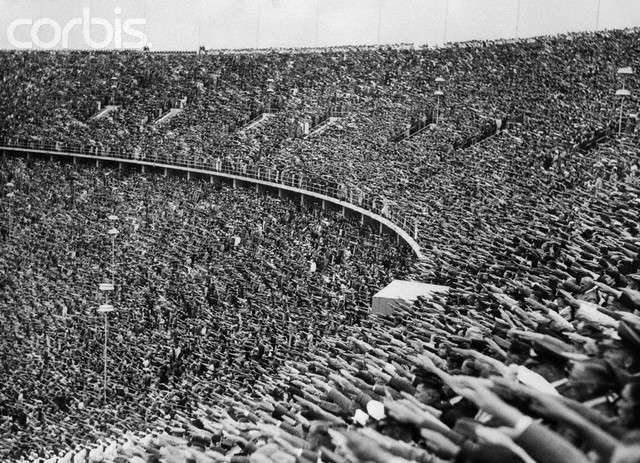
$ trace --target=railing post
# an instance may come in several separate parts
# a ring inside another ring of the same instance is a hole
[[[283,193],[282,188],[278,188],[278,198],[282,198]]]
[[[234,177],[233,182],[233,188],[236,189],[237,187],[237,181]]]
[[[326,209],[326,201],[323,199],[321,203],[321,207],[323,211]]]
[[[304,206],[304,194],[301,193],[300,202],[300,206]]]
[[[145,166],[143,163],[141,166],[141,173],[145,173]]]
[[[163,176],[166,177],[167,177],[168,173],[168,168],[165,167],[164,169]]]
[[[101,162],[97,159],[95,161],[95,166],[97,169],[100,165],[99,163]]]

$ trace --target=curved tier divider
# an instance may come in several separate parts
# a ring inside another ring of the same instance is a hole
[[[354,197],[353,190],[343,186],[332,187],[308,180],[298,174],[290,174],[288,180],[284,172],[274,172],[270,170],[245,166],[241,169],[225,166],[219,161],[211,163],[184,162],[168,159],[158,158],[152,159],[129,156],[121,153],[105,155],[94,153],[58,149],[57,145],[20,146],[6,143],[0,144],[0,151],[4,154],[10,153],[28,156],[32,154],[53,157],[62,157],[94,160],[97,165],[101,162],[119,163],[140,166],[143,171],[146,167],[168,171],[175,171],[206,176],[230,180],[234,183],[243,182],[280,190],[300,195],[302,202],[306,197],[330,203],[341,208],[349,210],[361,216],[363,221],[365,217],[377,223],[381,232],[384,226],[390,230],[411,249],[419,261],[424,258],[417,240],[417,230],[412,234],[403,229],[397,222],[408,223],[407,218],[387,212],[383,215],[363,207],[367,204],[375,204],[375,202],[359,200],[357,204],[346,199]]]

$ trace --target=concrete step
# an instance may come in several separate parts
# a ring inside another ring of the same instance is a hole
[[[105,117],[109,114],[119,109],[121,107],[118,105],[108,105],[102,109],[89,119],[91,120],[95,120],[100,119]]]
[[[271,113],[262,113],[261,115],[255,118],[246,125],[238,130],[239,131],[245,131],[250,130],[265,122],[265,121],[270,118],[275,114]]]
[[[321,134],[325,131],[337,121],[341,118],[337,117],[329,117],[329,119],[323,123],[314,128],[307,136],[308,137],[316,136]]]
[[[173,108],[168,111],[168,112],[164,114],[159,118],[155,121],[154,120],[153,125],[160,125],[169,121],[184,111],[183,109],[177,108]]]

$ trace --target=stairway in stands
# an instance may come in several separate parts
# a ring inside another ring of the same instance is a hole
[[[177,116],[184,111],[182,108],[171,108],[170,110],[162,115],[156,120],[153,123],[153,125],[160,125],[168,122],[172,119]]]
[[[95,115],[90,118],[90,120],[97,120],[101,119],[105,117],[111,113],[119,109],[121,107],[118,105],[107,105],[96,113]]]

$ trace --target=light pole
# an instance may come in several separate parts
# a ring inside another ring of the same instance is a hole
[[[267,78],[267,86],[266,90],[268,94],[268,98],[266,107],[264,112],[269,113],[274,112],[276,111],[272,111],[272,104],[273,96],[275,92],[275,83],[274,79],[269,78],[268,80]]]
[[[16,195],[15,194],[13,189],[15,186],[13,182],[8,182],[6,185],[7,188],[12,189],[6,194],[7,198],[12,198]]]
[[[15,186],[13,182],[7,182],[6,187],[12,189],[6,195],[6,196],[10,201],[15,195],[13,188],[15,187]],[[9,223],[9,228],[12,232],[13,224],[13,215],[7,206],[7,209],[9,217],[10,222]]]
[[[104,402],[106,405],[107,397],[107,367],[108,361],[107,357],[108,349],[108,313],[115,311],[114,306],[108,303],[108,293],[114,291],[115,287],[115,238],[118,233],[117,228],[110,228],[107,233],[111,238],[112,247],[111,279],[111,283],[103,283],[99,284],[99,290],[105,293],[105,303],[101,304],[97,311],[103,315],[104,319],[104,336],[103,359],[104,366],[103,369],[103,396]],[[112,222],[118,220],[118,216],[111,215],[107,218]]]
[[[112,248],[112,255],[111,276],[111,282],[113,286],[115,283],[115,236],[119,233],[116,228],[112,228],[108,230],[107,234],[111,236]],[[119,219],[116,215],[109,215],[108,218],[112,223]]]
[[[104,344],[103,353],[104,357],[103,361],[104,365],[103,378],[103,398],[105,405],[107,398],[107,356],[108,334],[108,313],[114,311],[113,305],[107,304],[101,304],[98,309],[98,313],[102,313],[104,316]],[[109,288],[113,288],[113,285],[107,284]],[[109,289],[103,289],[103,291],[107,291]],[[100,286],[102,287],[102,283]]]
[[[621,97],[620,112],[619,117],[618,132],[618,136],[622,135],[621,134],[622,128],[622,123],[624,107],[624,102],[626,97],[630,97],[631,93],[625,86],[625,77],[634,73],[632,67],[624,67],[618,69],[617,74],[621,77],[622,83],[622,88],[616,91],[616,96]]]
[[[76,177],[75,172],[73,172],[70,174],[71,194],[71,198],[72,204],[75,208],[75,189]]]
[[[439,76],[435,79],[436,85],[437,83],[438,88],[435,92],[434,90],[434,97],[435,95],[437,100],[436,115],[436,125],[439,121],[440,105],[440,101],[444,94],[443,89],[442,91],[442,86],[445,81],[445,79]]]
[[[118,78],[117,76],[113,76],[111,79],[112,83],[111,87],[112,91],[112,105],[115,105],[116,103],[115,96],[116,98],[116,92],[118,84]]]

